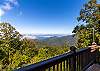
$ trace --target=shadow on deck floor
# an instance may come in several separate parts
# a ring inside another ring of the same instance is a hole
[[[93,64],[93,65],[89,67],[86,71],[100,71],[100,65],[98,64]]]

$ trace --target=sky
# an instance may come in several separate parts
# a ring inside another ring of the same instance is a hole
[[[38,33],[45,34],[72,34],[72,31],[73,29],[78,23],[76,18],[79,16],[79,13],[81,9],[83,6],[83,4],[85,4],[87,0],[0,0],[0,22],[7,22],[9,23],[17,29],[17,31],[18,31],[23,34],[28,34],[26,33],[31,34],[31,33],[34,34],[40,34]]]

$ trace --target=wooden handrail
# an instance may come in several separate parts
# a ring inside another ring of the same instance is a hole
[[[70,71],[84,71],[86,69],[92,64],[96,62],[97,51],[93,52],[89,52],[91,51],[90,47],[85,48],[78,50],[75,49],[75,47],[71,47],[71,51],[67,53],[57,56],[54,57],[43,61],[35,64],[28,65],[28,66],[17,69],[14,71],[67,71],[65,70]]]

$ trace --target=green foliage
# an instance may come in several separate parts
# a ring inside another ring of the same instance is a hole
[[[57,47],[59,46],[51,46],[45,45],[41,46],[41,43],[38,43],[38,41],[31,39],[26,38],[22,39],[22,37],[18,31],[16,31],[16,29],[8,23],[0,23],[0,70],[5,71],[11,71],[20,67],[21,67],[31,64],[41,61],[42,61],[55,56],[66,52],[69,50],[67,45],[65,41],[65,43],[64,46],[60,47],[62,46]]]
[[[40,48],[39,49],[38,54],[33,57],[31,61],[31,63],[34,63],[42,61],[50,58],[64,53],[68,51],[69,50],[68,46],[65,46],[66,44],[62,47],[54,46],[47,46]]]
[[[17,49],[20,49],[20,39],[19,41],[21,34],[20,36],[19,31],[18,33],[14,27],[13,27],[8,23],[0,23],[0,44],[1,42],[0,46],[0,50],[1,50],[0,54],[4,54],[2,55],[0,55],[1,57],[1,61],[3,62],[0,62],[1,63],[3,64],[1,68],[4,69],[8,69],[9,64],[10,66],[11,60],[10,56],[14,54],[12,53],[15,53]]]
[[[24,38],[22,41],[22,46],[21,50],[22,54],[24,54],[30,57],[30,58],[37,54],[38,53],[38,49],[36,47],[37,42],[35,40]]]
[[[100,17],[100,6],[98,3],[97,5],[97,0],[89,0],[89,2],[83,6],[83,7],[80,12],[80,16],[76,19],[79,21],[82,21],[86,23],[87,24],[82,25],[84,24],[76,26],[73,31],[73,33],[77,33],[74,35],[77,36],[77,41],[78,39],[77,43],[79,48],[83,48],[88,46],[91,45],[92,41],[93,43],[93,27],[95,30],[95,37],[94,35],[95,39],[94,37],[96,43],[99,44],[100,44],[100,21],[99,23]]]

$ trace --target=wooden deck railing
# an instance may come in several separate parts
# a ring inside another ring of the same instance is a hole
[[[92,50],[88,47],[89,48],[85,48],[78,50],[76,50],[75,47],[71,47],[71,51],[67,53],[57,56],[41,62],[34,64],[21,68],[20,68],[14,71],[84,71],[91,65],[99,60],[98,57],[98,50],[97,50],[93,52],[89,52]]]

